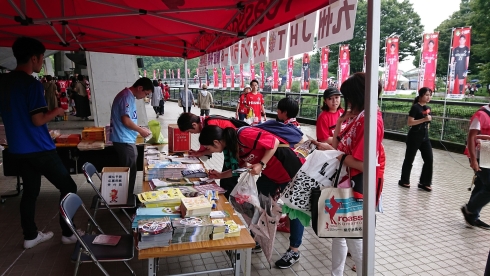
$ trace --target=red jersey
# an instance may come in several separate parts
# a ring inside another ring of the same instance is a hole
[[[67,97],[60,97],[60,107],[66,112],[70,111],[69,110],[69,101]]]
[[[319,116],[316,125],[316,132],[317,140],[321,142],[322,142],[326,141],[329,137],[333,136],[338,118],[343,114],[344,110],[340,108],[334,113],[332,113],[328,111],[323,111]]]
[[[436,69],[437,53],[434,51],[430,52],[428,51],[423,53],[422,57],[424,64],[425,62],[424,77],[424,81],[423,85],[432,89],[434,89],[434,84]]]
[[[341,77],[340,82],[342,83],[349,77],[350,71],[350,61],[347,59],[341,59],[340,62],[341,73]]]
[[[239,99],[239,103],[238,112],[242,114],[246,114],[248,113],[248,109],[246,105],[245,96],[248,93],[244,93],[240,95]]]
[[[262,159],[265,153],[265,151],[274,148],[277,137],[270,133],[261,129],[254,127],[248,127],[241,129],[238,135],[239,145],[239,158],[244,162],[255,164],[259,163]],[[290,182],[291,178],[288,172],[282,163],[278,160],[276,156],[273,156],[268,162],[266,167],[262,173],[272,181],[278,184],[282,184]],[[260,139],[257,138],[260,132]],[[281,142],[285,143],[287,142],[283,141]]]
[[[284,124],[291,124],[297,127],[298,128],[300,128],[300,124],[297,122],[296,118],[289,118],[291,119],[286,119],[288,120],[284,121]]]
[[[58,80],[56,83],[57,88],[60,93],[61,93],[65,92],[66,94],[67,82],[63,80]]]
[[[232,127],[232,128],[236,129],[235,125],[228,120],[216,118],[217,119],[210,119],[207,121],[207,125],[211,125],[220,127],[220,128],[224,129],[228,127]],[[204,128],[204,120],[210,116],[200,116],[200,118],[201,130],[203,126]],[[199,152],[206,150],[207,149],[203,146],[200,146]]]
[[[246,100],[245,98],[246,105],[253,109],[253,110],[255,114],[254,123],[258,123],[261,122],[261,117],[262,107],[264,104],[264,100],[263,95],[259,92],[255,93],[257,94],[250,93],[246,94]]]

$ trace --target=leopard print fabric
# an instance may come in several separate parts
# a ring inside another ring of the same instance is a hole
[[[311,210],[310,198],[312,189],[320,187],[321,185],[318,181],[308,176],[304,171],[300,170],[289,184],[285,189],[282,194],[282,199],[288,207],[302,211],[310,212]]]

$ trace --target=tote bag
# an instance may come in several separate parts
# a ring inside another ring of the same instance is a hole
[[[311,215],[311,210],[310,199],[312,189],[316,188],[332,186],[334,184],[334,180],[339,177],[341,178],[348,174],[345,168],[337,158],[338,156],[343,155],[343,152],[335,150],[328,150],[324,151],[316,150],[308,156],[306,161],[282,193],[281,199],[287,207],[303,212],[307,215]]]
[[[333,186],[321,189],[317,188],[312,191],[311,201],[312,209],[312,227],[319,238],[363,238],[363,202],[356,199],[354,196],[353,188],[337,188],[338,177]]]

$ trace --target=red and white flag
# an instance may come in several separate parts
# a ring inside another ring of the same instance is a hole
[[[244,78],[243,74],[244,72],[243,68],[243,64],[240,64],[240,88],[243,89],[244,87]]]
[[[230,82],[231,88],[234,88],[235,80],[235,75],[234,66],[230,66]]]
[[[147,72],[148,71],[144,70],[144,77],[147,77]]]
[[[320,89],[327,89],[328,87],[328,67],[329,51],[329,47],[327,46],[328,47],[323,47],[321,51],[320,63],[321,73],[321,78]]]
[[[255,79],[255,69],[254,65],[252,61],[252,58],[250,61],[250,74],[251,74],[250,76],[251,80]]]
[[[213,77],[214,83],[213,81],[213,85],[216,89],[219,85],[219,81],[217,68],[213,68]]]
[[[471,38],[471,27],[454,28],[453,30],[451,48],[451,56],[449,66],[448,96],[450,98],[464,98],[468,69],[470,52]]]
[[[423,34],[423,38],[422,49],[420,59],[419,68],[418,89],[423,87],[427,87],[434,91],[435,85],[435,80],[437,64],[438,49],[438,45],[439,33],[437,32],[435,33],[431,33]]]
[[[287,72],[286,85],[286,91],[289,92],[291,91],[292,81],[293,72],[294,64],[294,59],[293,57],[289,57],[288,60]]]
[[[302,79],[303,81],[301,90],[306,92],[309,91],[310,77],[310,58],[308,53],[304,53],[303,55],[302,66]]]
[[[227,86],[227,80],[226,71],[225,67],[223,67],[221,68],[222,82],[222,88],[226,88]]]
[[[190,69],[187,69],[188,78],[190,78]]]
[[[263,89],[265,85],[265,66],[264,62],[261,62],[260,65],[260,88],[262,88]]]
[[[338,72],[338,88],[340,89],[341,84],[349,77],[350,73],[350,54],[349,45],[340,45],[339,48]]]
[[[275,61],[272,61],[272,76],[273,74],[272,83],[272,91],[278,91],[278,83],[279,79],[278,74],[278,67],[277,60],[273,60]]]
[[[177,71],[177,78],[180,79],[180,68],[178,68]]]
[[[156,70],[153,70],[153,79],[156,79]]]
[[[398,56],[399,42],[399,37],[390,37],[386,39],[385,60],[384,94],[395,94],[397,88],[398,70],[399,54]]]
[[[163,78],[166,79],[166,69],[164,69],[163,72]]]

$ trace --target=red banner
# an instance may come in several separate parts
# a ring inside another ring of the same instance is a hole
[[[148,71],[144,70],[144,77],[147,77],[147,72]]]
[[[178,68],[177,71],[177,78],[180,79],[181,78],[180,75],[180,68]]]
[[[287,76],[286,81],[286,91],[289,92],[291,91],[292,81],[293,72],[294,64],[294,59],[295,58],[292,57],[288,58]]]
[[[260,86],[258,87],[263,88],[264,88],[265,84],[265,66],[264,62],[261,62],[260,65]]]
[[[398,55],[399,41],[399,37],[390,37],[386,39],[385,60],[384,94],[394,94],[397,88],[398,66],[399,57]]]
[[[427,87],[434,91],[435,85],[435,78],[437,65],[438,47],[438,41],[439,33],[437,32],[435,33],[431,33],[423,34],[423,39],[421,55],[420,59],[419,70],[418,89],[423,87]]]
[[[244,87],[244,78],[243,74],[244,72],[243,68],[243,64],[240,64],[240,88],[243,89]]]
[[[188,78],[190,78],[190,69],[187,69]]]
[[[338,72],[338,83],[337,83],[339,90],[341,85],[349,76],[350,74],[350,51],[349,46],[350,45],[346,44],[344,45],[340,45],[339,48]]]
[[[304,53],[303,56],[303,63],[302,69],[303,81],[302,90],[306,92],[307,91],[309,91],[310,77],[310,58],[308,53]]]
[[[321,70],[320,81],[321,79],[320,85],[320,89],[327,89],[328,87],[328,65],[329,51],[329,47],[327,46],[328,47],[323,47],[321,50],[321,61],[320,59]]]
[[[231,88],[232,88],[236,87],[234,86],[235,82],[235,75],[234,66],[230,66],[230,76]]]
[[[213,85],[216,89],[219,85],[219,80],[217,68],[213,68],[213,77],[214,83],[213,81]]]
[[[448,91],[448,97],[455,98],[463,98],[465,93],[466,80],[468,71],[469,59],[470,54],[471,36],[471,27],[464,27],[462,28],[455,28],[453,31],[453,37],[451,45],[451,57],[449,65],[448,84],[449,84]]]
[[[278,67],[277,60],[273,60],[275,61],[272,61],[272,72],[273,76],[272,81],[272,88],[271,86],[272,91],[278,91],[278,78],[279,80],[278,73]]]
[[[160,69],[157,69],[157,76],[159,80],[160,78]]]
[[[166,79],[166,69],[164,69],[163,72],[163,78]]]
[[[223,67],[221,68],[222,78],[222,87],[225,88],[227,87],[227,80],[226,71],[225,67]]]
[[[251,74],[250,76],[251,80],[255,79],[255,71],[254,64],[252,62],[252,58],[250,61],[250,74]]]

